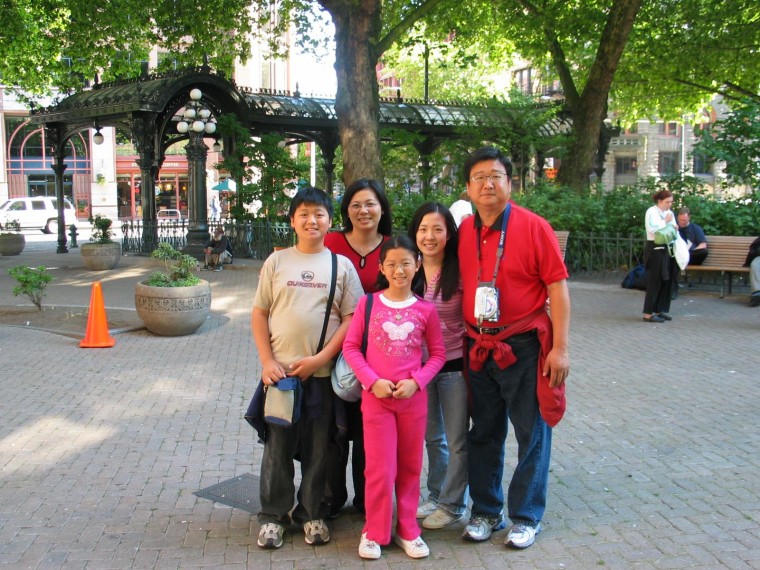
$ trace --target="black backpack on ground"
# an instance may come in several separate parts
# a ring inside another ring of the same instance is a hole
[[[621,284],[621,287],[629,289],[635,289],[646,290],[646,276],[644,264],[638,264],[626,275]]]

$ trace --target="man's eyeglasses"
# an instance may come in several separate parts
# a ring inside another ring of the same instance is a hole
[[[490,175],[480,174],[473,175],[470,179],[473,183],[480,184],[484,184],[488,180],[495,184],[500,183],[506,179],[506,173],[494,173]]]

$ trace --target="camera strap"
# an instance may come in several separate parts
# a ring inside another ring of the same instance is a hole
[[[508,202],[502,216],[502,222],[500,236],[496,254],[496,259],[494,267],[493,276],[490,285],[493,289],[495,286],[499,266],[504,254],[506,236],[509,218],[511,210],[511,203]],[[482,261],[481,254],[481,230],[482,226],[478,226],[477,231],[478,263],[478,282],[481,282]]]

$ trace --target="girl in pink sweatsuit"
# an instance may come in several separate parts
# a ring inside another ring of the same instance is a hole
[[[416,517],[427,411],[427,393],[425,388],[445,363],[445,352],[439,319],[434,305],[414,296],[411,289],[413,279],[420,263],[416,246],[406,235],[389,239],[383,246],[380,255],[380,282],[388,288],[374,294],[369,324],[366,357],[361,351],[367,297],[360,299],[343,346],[343,353],[363,387],[361,408],[363,416],[366,462],[365,474],[366,482],[366,520],[359,549],[360,557],[369,559],[380,558],[380,546],[390,543],[393,508],[393,492],[395,487],[397,510],[397,525],[394,540],[412,558],[422,558],[430,553],[421,536]],[[427,348],[427,360],[423,363],[423,345]]]

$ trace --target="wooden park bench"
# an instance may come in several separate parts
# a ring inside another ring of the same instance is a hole
[[[563,260],[566,253],[567,243],[570,231],[559,231],[555,230],[555,234],[558,241]]]
[[[733,236],[707,236],[708,254],[702,265],[688,265],[685,270],[687,275],[691,272],[720,272],[721,286],[720,298],[724,298],[725,293],[726,276],[728,279],[728,294],[732,293],[732,277],[734,273],[741,274],[749,274],[749,267],[743,267],[751,243],[756,239],[755,237]]]

